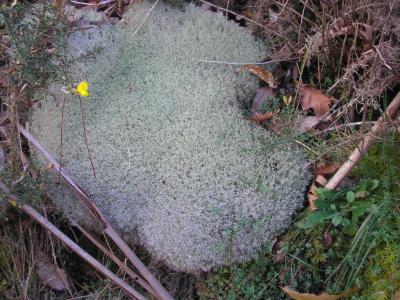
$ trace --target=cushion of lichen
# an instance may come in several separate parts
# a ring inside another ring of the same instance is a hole
[[[93,176],[83,138],[78,97],[60,93],[60,84],[54,84],[48,89],[51,94],[33,114],[33,133],[55,156],[59,157],[60,141],[61,100],[65,97],[63,157],[65,168],[91,196],[109,219],[128,236],[133,236],[155,257],[175,269],[190,272],[205,270],[221,265],[250,259],[262,245],[269,243],[289,224],[293,215],[302,204],[304,190],[308,180],[305,157],[300,151],[270,136],[265,130],[241,117],[240,102],[251,98],[257,86],[256,79],[242,72],[237,72],[237,66],[197,62],[201,59],[243,62],[256,61],[262,58],[267,49],[264,43],[256,40],[242,28],[218,15],[190,5],[183,11],[158,4],[139,31],[132,36],[150,7],[146,2],[135,6],[126,15],[126,24],[80,32],[70,37],[70,50],[74,57],[81,56],[74,65],[74,81],[87,80],[90,84],[90,97],[84,99],[88,140],[93,156],[97,177]],[[54,199],[71,218],[84,223],[88,218],[77,203],[59,192]],[[104,49],[94,51],[98,43]]]

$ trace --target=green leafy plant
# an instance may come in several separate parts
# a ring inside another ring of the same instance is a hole
[[[379,180],[373,179],[375,180],[365,180],[360,182],[355,189],[344,189],[337,191],[321,188],[317,189],[318,200],[315,203],[318,211],[313,212],[308,212],[302,220],[297,223],[298,228],[307,229],[326,222],[329,222],[335,226],[342,226],[347,234],[354,235],[357,231],[360,218],[371,212],[376,212],[378,208],[373,199],[369,198],[371,192],[377,188],[379,184]]]

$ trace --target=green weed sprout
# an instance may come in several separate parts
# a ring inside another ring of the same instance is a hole
[[[310,212],[297,224],[299,228],[306,229],[312,228],[317,225],[330,221],[334,226],[342,226],[346,233],[353,235],[357,232],[360,218],[369,213],[376,212],[378,208],[373,199],[364,199],[370,196],[370,193],[378,187],[379,181],[375,179],[373,180],[362,180],[355,189],[344,189],[337,191],[321,188],[317,189],[318,198],[315,203],[317,208],[316,212]]]

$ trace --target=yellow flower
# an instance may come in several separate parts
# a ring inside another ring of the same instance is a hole
[[[8,199],[10,200],[8,201],[11,206],[16,207],[17,205],[17,204],[16,200],[12,199]]]
[[[77,86],[77,88],[73,90],[75,91],[75,92],[84,97],[90,96],[88,91],[89,85],[87,81],[81,81]]]

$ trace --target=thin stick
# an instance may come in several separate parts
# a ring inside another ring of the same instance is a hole
[[[264,65],[273,63],[278,62],[286,61],[290,61],[299,59],[299,57],[293,57],[295,58],[280,59],[272,60],[265,62],[259,62],[245,63],[229,62],[210,60],[197,60],[197,62],[210,63],[220,64],[233,65]]]
[[[104,231],[114,242],[132,263],[133,265],[158,295],[160,299],[167,300],[173,300],[172,296],[168,292],[159,282],[128,246],[117,233],[93,201],[74,181],[48,152],[25,128],[18,124],[18,128],[23,135],[33,144],[52,165],[52,167],[56,170],[60,169],[60,173],[73,190],[78,197],[88,208],[91,213],[97,218],[104,229]]]
[[[156,293],[153,290],[147,283],[145,280],[144,280],[136,273],[117,257],[113,252],[108,249],[89,232],[84,229],[83,227],[76,223],[72,224],[72,225],[76,227],[99,249],[108,257],[112,260],[124,271],[134,280],[136,281],[151,294],[155,297],[157,297]]]
[[[374,45],[372,47],[374,48],[382,62],[383,62],[384,66],[385,66],[391,71],[392,71],[392,67],[388,65],[384,58],[383,57],[378,47]]]
[[[63,164],[63,140],[64,122],[64,118],[65,100],[65,96],[63,99],[61,111],[61,122],[60,127],[61,125],[60,136],[60,165],[59,172]],[[60,171],[59,174],[58,180],[60,181],[61,177]]]
[[[291,42],[284,36],[273,30],[271,30],[267,27],[249,18],[239,14],[231,10],[226,9],[218,6],[209,2],[204,0],[200,0],[200,2],[205,3],[219,10],[224,11],[230,13],[247,21],[261,27],[266,30],[275,35],[285,40],[289,43]]]
[[[389,105],[386,110],[376,122],[369,133],[365,135],[363,139],[352,153],[348,159],[338,170],[334,175],[328,182],[324,188],[331,189],[336,188],[343,178],[348,174],[355,164],[359,161],[363,154],[367,152],[374,139],[381,133],[383,129],[387,119],[391,120],[395,115],[397,111],[400,107],[400,91]]]
[[[98,261],[73,241],[32,207],[26,204],[19,208],[26,213],[62,242],[69,248],[87,262],[111,281],[125,291],[128,295],[134,299],[145,300],[147,299],[139,293]]]
[[[375,121],[368,121],[364,122],[356,122],[344,124],[338,125],[333,127],[329,127],[323,130],[321,130],[321,134],[322,133],[339,130],[339,129],[344,128],[357,126],[364,125],[371,125],[375,124]]]
[[[87,133],[85,122],[84,111],[82,100],[82,98],[78,95],[80,105],[81,119],[83,128],[84,138],[85,145],[87,149],[88,155],[91,165],[94,176],[95,178],[96,176],[96,174],[93,161],[91,154],[91,152],[88,144]],[[60,167],[61,169],[61,164]]]
[[[148,18],[150,14],[158,3],[160,1],[158,0],[157,0],[150,9],[147,14],[143,20],[139,25],[132,35],[132,37],[136,35],[136,34],[140,29],[146,21]]]

